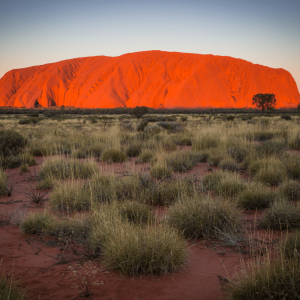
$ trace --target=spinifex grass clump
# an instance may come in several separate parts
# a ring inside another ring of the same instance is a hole
[[[23,233],[28,234],[48,234],[53,228],[56,222],[56,220],[54,216],[48,212],[44,211],[46,212],[38,212],[27,215],[23,220],[20,225],[21,228]]]
[[[140,223],[150,223],[153,218],[152,211],[150,207],[142,203],[141,203],[134,201],[128,201],[128,202],[121,203],[119,208],[121,217],[131,222],[139,224]]]
[[[286,180],[288,181],[284,181],[279,187],[280,194],[285,198],[290,201],[295,201],[300,200],[300,184],[298,181],[294,180]]]
[[[231,203],[218,199],[207,197],[201,198],[197,197],[191,198],[183,198],[170,207],[169,212],[169,216],[166,218],[169,225],[183,233],[186,238],[199,238],[204,237],[210,239],[218,238],[222,233],[239,234],[241,226],[241,216],[240,214]]]
[[[286,258],[300,258],[300,230],[296,230],[296,231],[289,234],[283,239],[279,246],[279,250],[282,255]]]
[[[0,168],[0,196],[4,196],[7,195],[7,177],[4,171]]]
[[[240,192],[237,197],[237,205],[241,208],[249,210],[254,209],[263,209],[268,207],[275,201],[276,197],[276,192],[272,191],[272,190],[267,188],[263,185],[259,183],[252,183],[247,185],[246,189]]]
[[[122,228],[119,227],[108,236],[104,244],[103,251],[103,262],[109,269],[118,271],[123,275],[131,276],[148,275],[164,275],[182,270],[186,264],[188,255],[183,238],[173,229],[163,225],[151,226],[144,228],[133,225],[127,223],[123,223]]]
[[[294,155],[288,154],[290,155],[282,155],[284,156],[280,157],[280,160],[283,165],[288,177],[292,179],[299,180],[300,178],[300,159],[299,155]]]
[[[225,197],[233,197],[246,188],[246,182],[238,175],[240,174],[229,172],[218,171],[213,173],[205,175],[203,178],[203,187],[214,191],[217,195]]]
[[[171,167],[166,164],[161,165],[157,164],[156,164],[151,168],[150,172],[151,176],[156,179],[161,180],[159,179],[170,178],[172,175],[172,171]]]
[[[145,198],[147,203],[153,205],[167,206],[177,201],[181,197],[192,197],[195,192],[195,187],[193,183],[188,180],[184,179],[177,182],[161,182],[150,187],[147,191],[146,198]]]
[[[102,154],[102,159],[103,161],[114,162],[122,162],[126,161],[126,155],[122,150],[116,149],[106,149],[108,150],[104,150]]]
[[[76,211],[83,211],[91,209],[91,196],[87,187],[75,181],[63,183],[57,183],[54,187],[53,191],[50,196],[50,205],[53,210],[62,211],[67,211],[71,212]]]
[[[264,155],[268,156],[282,152],[286,147],[287,149],[286,141],[283,139],[276,139],[274,140],[269,140],[260,145],[257,145],[256,150],[260,155]]]
[[[0,299],[7,300],[20,300],[27,299],[26,295],[25,290],[21,288],[19,282],[15,280],[14,279],[14,275],[13,273],[5,275],[1,269],[0,276]],[[2,263],[2,262],[2,258],[0,261],[0,268]]]
[[[284,201],[276,201],[271,207],[266,210],[263,216],[259,221],[259,227],[266,229],[281,230],[285,230],[289,229],[291,230],[295,229],[300,228],[300,208],[291,203],[288,203]]]
[[[143,163],[150,163],[154,155],[153,150],[145,149],[143,149],[139,155],[138,160],[138,162]]]
[[[198,138],[193,141],[192,150],[194,150],[199,151],[208,149],[215,148],[219,147],[221,144],[220,138],[218,136],[214,136],[210,135],[206,134],[208,135],[204,135]]]
[[[180,151],[182,152],[176,152],[172,154],[167,156],[166,160],[166,164],[171,167],[171,169],[175,172],[184,172],[190,170],[194,165],[193,158],[189,153],[185,151]]]
[[[228,158],[230,159],[225,159],[220,162],[220,168],[225,171],[235,172],[239,172],[241,170],[241,166],[233,159]]]
[[[55,158],[57,159],[48,160],[43,164],[39,172],[39,177],[40,175],[41,180],[49,180],[50,177],[52,180],[75,179],[85,179],[89,178],[94,174],[99,173],[99,169],[96,163],[93,161],[82,162],[77,160],[65,160],[61,158]]]
[[[141,154],[142,144],[139,142],[136,141],[132,143],[127,147],[126,151],[126,155],[130,157],[135,157],[139,156],[140,152]]]
[[[243,266],[242,271],[235,276],[225,288],[227,296],[226,299],[235,300],[249,300],[272,299],[277,299],[294,300],[299,298],[300,290],[300,271],[299,273],[300,265],[300,261],[298,257],[296,258],[288,259],[281,257],[276,258],[276,260],[272,259],[269,254],[262,259],[258,258],[248,266]]]

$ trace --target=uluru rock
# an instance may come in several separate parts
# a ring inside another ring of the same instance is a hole
[[[157,51],[147,51],[127,54],[117,57],[100,56],[72,59],[54,63],[9,71],[0,79],[0,106],[27,107],[33,107],[37,103],[44,107],[64,105],[85,108],[104,108],[146,106],[156,108],[160,107],[169,108],[235,108],[252,107],[252,96],[259,93],[274,93],[277,100],[277,107],[296,107],[300,101],[300,95],[296,83],[288,71],[281,69],[275,69],[251,63],[247,61],[230,57]]]

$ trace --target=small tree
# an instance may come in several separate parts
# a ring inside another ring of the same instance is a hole
[[[253,96],[252,101],[252,105],[256,105],[257,108],[262,109],[263,112],[266,109],[271,109],[276,107],[276,102],[275,95],[273,94],[257,94]]]
[[[131,114],[137,118],[138,119],[139,119],[143,116],[148,113],[149,109],[148,107],[144,106],[137,106],[131,110]]]
[[[300,102],[297,106],[297,110],[300,110]]]

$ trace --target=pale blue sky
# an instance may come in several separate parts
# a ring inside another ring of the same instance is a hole
[[[136,0],[111,0],[107,1],[95,0],[1,0],[0,5],[0,78],[9,70],[58,61],[72,58],[99,55],[115,56],[127,53],[148,50],[159,50],[206,54],[224,55],[244,59],[248,61],[276,68],[284,68],[292,74],[300,89],[300,0],[254,0],[250,1],[238,0],[216,0],[204,1],[187,0],[183,1],[171,0],[150,1]]]

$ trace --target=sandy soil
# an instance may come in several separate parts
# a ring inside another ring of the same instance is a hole
[[[20,228],[14,225],[5,225],[5,221],[13,215],[10,221],[15,224],[23,215],[35,210],[42,210],[45,204],[39,206],[31,205],[26,197],[26,192],[30,187],[35,185],[34,175],[39,169],[43,161],[42,157],[36,157],[38,165],[29,168],[30,172],[21,174],[19,169],[10,170],[6,172],[16,185],[11,197],[0,197],[0,261],[2,258],[2,266],[8,274],[14,272],[14,277],[21,280],[22,286],[26,288],[31,300],[58,299],[79,299],[77,290],[72,289],[71,273],[67,268],[74,263],[77,258],[74,254],[67,252],[53,240],[43,240],[37,236],[27,236],[21,233]],[[96,261],[92,261],[103,271],[96,277],[101,285],[93,287],[93,295],[90,299],[124,300],[147,299],[179,299],[195,299],[211,300],[222,299],[221,282],[219,277],[226,278],[234,273],[240,266],[240,253],[235,253],[233,249],[217,246],[204,240],[200,240],[194,243],[188,242],[187,246],[190,251],[190,259],[186,270],[182,273],[160,278],[147,277],[137,278],[124,278],[115,273],[108,272]],[[128,162],[119,164],[98,164],[104,172],[122,173],[134,171],[141,172],[147,172],[150,167],[146,164],[136,164],[134,158]],[[186,174],[197,174],[198,180],[206,173],[208,168],[207,164],[199,164]],[[260,214],[254,211],[245,213],[246,227],[254,227],[255,219]],[[158,214],[164,214],[164,211],[157,208]]]

